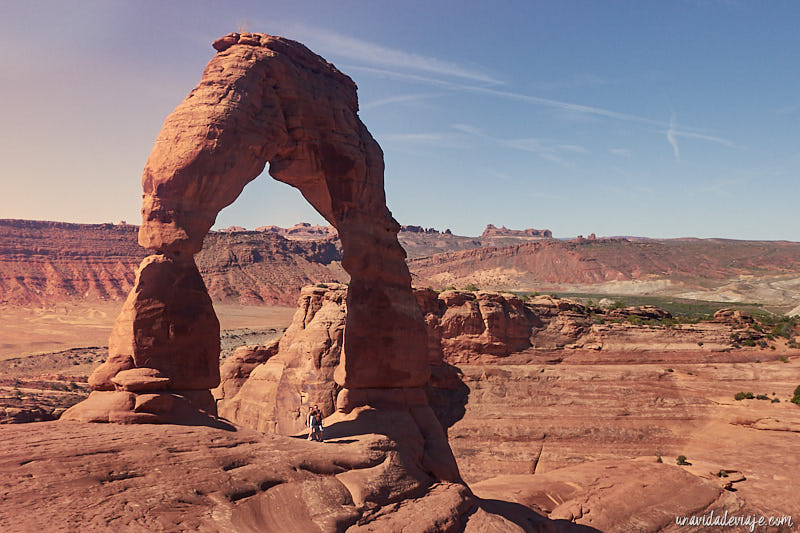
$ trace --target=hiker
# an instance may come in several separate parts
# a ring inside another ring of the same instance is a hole
[[[310,410],[307,424],[309,427],[309,433],[308,440],[315,440],[322,443],[323,437],[322,413],[316,404]]]

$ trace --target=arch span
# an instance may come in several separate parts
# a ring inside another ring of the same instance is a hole
[[[108,360],[92,374],[90,382],[97,391],[189,390],[206,391],[218,384],[219,325],[193,259],[220,210],[234,201],[247,183],[261,174],[268,162],[271,176],[295,187],[337,229],[343,246],[343,266],[350,275],[343,355],[334,378],[344,389],[339,404],[345,410],[381,397],[417,405],[425,403],[422,388],[428,382],[427,339],[424,321],[411,289],[411,279],[397,235],[399,226],[385,205],[383,152],[359,118],[356,86],[350,78],[298,42],[262,34],[230,34],[214,42],[217,53],[209,62],[198,85],[166,119],[143,173],[142,225],[139,232],[139,244],[157,252],[142,263],[134,286],[111,335]]]

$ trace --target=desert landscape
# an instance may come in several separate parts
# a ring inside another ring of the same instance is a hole
[[[719,200],[754,178],[703,185],[680,183],[683,171],[699,180],[714,152],[694,152],[688,143],[704,143],[759,159],[766,153],[702,128],[651,118],[633,107],[625,112],[515,92],[507,73],[525,70],[496,62],[506,81],[477,64],[482,46],[458,64],[284,21],[303,41],[240,28],[209,40],[194,33],[163,55],[162,82],[171,95],[160,130],[147,130],[150,153],[133,197],[142,219],[129,224],[108,192],[93,213],[63,216],[48,202],[53,221],[24,210],[26,191],[5,207],[0,229],[0,532],[112,531],[493,533],[558,532],[800,531],[800,244],[782,193],[769,208],[749,217]],[[629,164],[649,149],[642,139],[654,132],[668,144],[667,163],[674,165],[669,188],[686,192],[680,205],[651,189],[641,194],[652,204],[627,209]],[[514,133],[519,109],[492,108],[479,128],[462,116],[435,119],[442,93],[399,90],[406,82],[446,93],[454,106],[461,97],[489,98],[545,109],[535,120],[550,125],[552,138]],[[550,84],[528,79],[525,90],[614,92],[623,82],[588,76]],[[201,78],[176,91],[169,80],[183,68],[178,48],[206,47]],[[588,132],[603,120],[616,123],[591,142],[634,134],[627,147],[554,140],[557,131]],[[278,192],[269,208],[241,204],[260,182],[273,179],[300,192],[292,201]],[[162,6],[151,13],[127,12],[132,25],[185,19]],[[371,133],[367,119],[375,114],[378,125],[425,124],[436,132]],[[538,6],[544,20],[581,20],[580,9]],[[444,165],[465,176],[414,177],[408,166],[416,158],[435,173]],[[520,168],[539,177],[531,192],[520,182],[500,195]],[[488,170],[450,151],[476,152],[490,160]],[[661,6],[662,16],[685,25],[683,11]],[[378,112],[399,105],[405,111],[390,120]],[[575,218],[590,232],[566,235]],[[503,12],[509,37],[520,22]],[[102,180],[128,185],[122,170]],[[783,180],[783,171],[771,169],[758,178]],[[553,228],[518,220],[540,220],[551,215]],[[334,28],[338,15],[316,5]],[[256,213],[236,219],[228,206]],[[521,166],[506,150],[528,154]],[[469,171],[493,184],[482,190]],[[415,221],[396,213],[434,214]],[[21,19],[44,13],[18,8]],[[768,225],[776,213],[790,223]],[[286,224],[269,210],[295,217]],[[321,443],[309,431],[321,423]],[[337,58],[335,66],[313,44]],[[569,183],[589,171],[580,187]],[[491,133],[497,116],[503,134]]]

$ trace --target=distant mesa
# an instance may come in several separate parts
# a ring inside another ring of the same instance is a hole
[[[253,230],[249,230],[244,227],[235,225],[225,228],[217,230],[220,233],[238,233],[252,231],[278,235],[291,240],[318,240],[338,237],[338,233],[334,227],[329,225],[312,225],[306,222],[302,222],[287,228],[274,225],[269,225],[257,227]]]
[[[523,237],[546,238],[552,238],[552,231],[548,229],[537,229],[531,228],[520,230],[515,230],[509,229],[504,226],[498,228],[492,224],[488,224],[481,236],[481,238],[495,237]]]
[[[442,234],[438,230],[432,227],[430,228],[425,228],[420,226],[412,225],[402,225],[400,231],[403,232],[415,233],[436,234]],[[452,234],[448,228],[443,234]]]
[[[338,237],[338,232],[333,226],[327,225],[312,225],[306,222],[301,222],[288,228],[272,225],[256,227],[254,231],[265,233],[273,233],[284,237],[291,240],[315,240]]]
[[[243,227],[239,226],[230,226],[230,227],[219,230],[220,232],[229,233],[243,232],[247,231],[247,229]]]

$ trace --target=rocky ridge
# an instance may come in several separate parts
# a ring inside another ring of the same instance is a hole
[[[723,301],[753,301],[786,305],[800,300],[797,273],[800,269],[800,244],[776,241],[737,241],[713,239],[632,240],[616,238],[597,238],[566,241],[542,240],[507,246],[489,246],[410,259],[408,263],[416,285],[440,288],[451,286],[463,287],[470,284],[493,290],[574,290],[578,292],[596,292],[617,293],[638,290],[650,294],[684,295],[689,298]],[[769,283],[770,287],[762,292],[758,283]],[[733,285],[725,292],[726,285]]]
[[[662,240],[608,239],[545,240],[519,237],[465,237],[416,226],[404,226],[397,236],[407,253],[415,285],[439,288],[472,284],[492,290],[567,290],[618,294],[630,291],[720,301],[751,301],[795,307],[800,303],[800,247],[797,243],[685,239]],[[138,226],[113,224],[73,224],[53,222],[0,220],[0,304],[25,305],[48,305],[64,301],[91,299],[123,300],[133,283],[134,269],[146,254],[134,241]],[[303,285],[321,282],[345,282],[350,278],[341,266],[341,245],[332,227],[302,223],[289,228],[269,226],[250,231],[211,232],[196,260],[214,301],[258,305],[294,305]]]
[[[50,305],[63,301],[93,299],[124,300],[133,285],[136,269],[147,252],[136,243],[137,226],[125,224],[78,224],[38,221],[0,220],[0,304],[23,305]],[[239,303],[247,305],[294,305],[300,288],[310,283],[329,281],[346,281],[349,277],[341,266],[341,248],[337,241],[325,240],[300,241],[287,239],[278,234],[247,232],[216,233],[212,231],[197,258],[198,266],[214,301]]]

